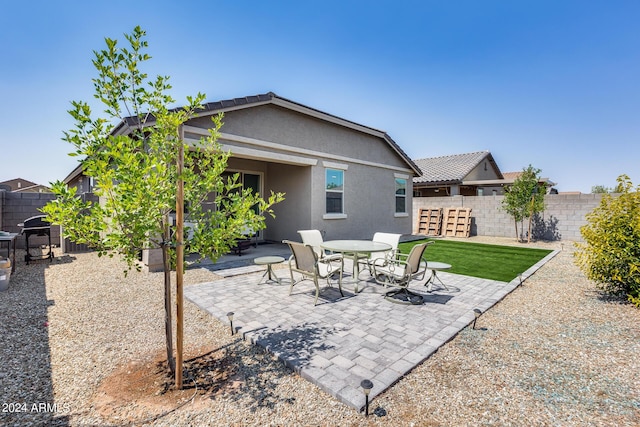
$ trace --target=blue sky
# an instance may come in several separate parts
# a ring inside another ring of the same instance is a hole
[[[67,112],[72,100],[93,101],[91,51],[103,49],[105,36],[121,40],[138,24],[147,31],[151,59],[146,70],[150,75],[171,75],[172,96],[179,101],[200,91],[211,101],[272,92],[289,99],[387,132],[414,159],[489,149],[503,172],[518,171],[530,164],[542,170],[542,175],[558,183],[558,190],[589,192],[594,185],[614,186],[617,175],[625,173],[640,185],[640,1],[517,1],[471,0],[449,1],[171,1],[70,1],[3,2],[0,27],[0,181],[19,177],[44,184],[63,178],[76,166],[77,159],[68,156],[72,146],[61,140],[62,132],[74,126]]]

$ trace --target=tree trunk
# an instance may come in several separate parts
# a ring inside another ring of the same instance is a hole
[[[531,199],[531,203],[529,215],[529,219],[528,236],[527,243],[529,244],[531,240],[532,224],[532,217],[534,212],[535,194],[536,193],[533,193]]]
[[[175,375],[177,389],[183,389],[183,334],[184,320],[183,307],[183,284],[184,250],[183,232],[184,220],[184,181],[183,177],[184,157],[184,136],[182,126],[180,126],[179,135],[177,166],[177,183],[176,206],[176,318],[176,368]]]
[[[517,224],[517,219],[514,218],[514,222],[515,232],[517,242],[521,241],[520,240],[518,233]]]
[[[170,235],[168,217],[165,217],[164,224],[164,232],[163,241],[166,243],[162,245],[162,252],[164,271],[165,311],[165,329],[166,341],[167,361],[171,374],[175,374],[175,359],[173,353],[173,337],[171,291],[171,269],[169,256],[168,243],[170,240]]]

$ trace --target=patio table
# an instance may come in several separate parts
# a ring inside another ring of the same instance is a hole
[[[367,240],[330,240],[322,243],[321,248],[328,250],[332,252],[354,254],[354,271],[355,285],[354,292],[358,294],[358,284],[359,268],[357,260],[359,255],[369,256],[369,254],[376,252],[382,252],[391,250],[392,246],[386,243]]]

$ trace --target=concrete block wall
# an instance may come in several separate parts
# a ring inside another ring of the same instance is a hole
[[[23,228],[17,224],[23,223],[25,219],[38,215],[42,215],[39,209],[56,197],[50,193],[19,193],[2,191],[3,195],[0,195],[0,230],[18,234]],[[60,245],[60,230],[59,226],[51,226],[51,241],[52,245]],[[31,236],[29,240],[30,248],[37,245],[48,244],[48,239],[44,237]],[[25,244],[25,240],[21,235],[16,242],[16,248],[24,249]]]
[[[586,215],[599,205],[603,194],[575,194],[567,195],[545,195],[546,210],[534,221],[534,238],[548,240],[581,241],[580,227],[586,223]],[[417,232],[420,208],[468,207],[472,209],[471,235],[503,237],[516,237],[512,218],[503,211],[501,206],[504,196],[413,197],[413,233]],[[38,209],[55,198],[51,193],[13,193],[0,190],[0,230],[19,233],[22,228],[17,225],[29,217],[42,214]],[[60,231],[58,226],[53,226],[51,230],[52,245],[60,245]],[[30,240],[31,245],[46,243],[46,238],[33,236]],[[24,238],[17,238],[17,248],[24,248]]]
[[[534,239],[553,240],[581,241],[580,227],[586,223],[586,214],[590,212],[600,204],[602,194],[554,194],[545,196],[545,211],[534,220],[532,234]],[[414,234],[418,231],[418,222],[420,208],[434,208],[463,207],[472,209],[471,235],[502,237],[515,237],[515,229],[513,219],[501,208],[504,196],[462,196],[440,197],[413,197]],[[525,223],[526,228],[529,223]]]
[[[580,227],[587,224],[586,215],[599,205],[604,194],[577,194],[573,195],[549,195],[545,196],[545,201],[547,209],[544,213],[547,223],[552,222],[557,222],[557,228],[563,240],[583,241],[580,234]]]

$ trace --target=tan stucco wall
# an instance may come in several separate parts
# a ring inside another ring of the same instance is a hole
[[[465,181],[486,180],[490,180],[499,179],[498,175],[492,166],[488,159],[485,159],[477,165],[464,179]]]
[[[265,188],[268,188],[266,196],[269,194],[269,190],[285,193],[285,200],[274,206],[275,219],[268,216],[266,220],[267,226],[264,237],[268,240],[280,241],[286,239],[299,241],[299,236],[296,231],[310,228],[311,220],[311,168],[296,166],[276,164],[269,164]]]
[[[322,152],[328,154],[337,154],[349,158],[353,158],[376,163],[381,161],[392,166],[403,168],[408,167],[401,157],[391,150],[387,142],[380,138],[318,119],[274,105],[265,105],[225,113],[222,132],[285,145],[297,148]],[[206,128],[211,123],[209,118],[203,117],[190,122],[191,125]]]
[[[406,216],[395,217],[395,173],[407,174],[409,188],[413,174],[409,167],[383,137],[369,134],[273,105],[266,105],[226,112],[220,142],[235,154],[229,162],[229,169],[264,172],[264,196],[268,195],[270,190],[286,192],[285,201],[275,207],[276,219],[268,219],[264,239],[277,241],[285,239],[300,240],[296,230],[312,228],[323,230],[327,239],[347,238],[370,239],[376,231],[411,233],[412,219],[411,201],[412,193],[408,188]],[[325,218],[325,169],[336,164],[346,167],[344,202],[346,218],[332,219]],[[205,117],[190,121],[190,125],[205,128],[210,125],[210,119]]]

